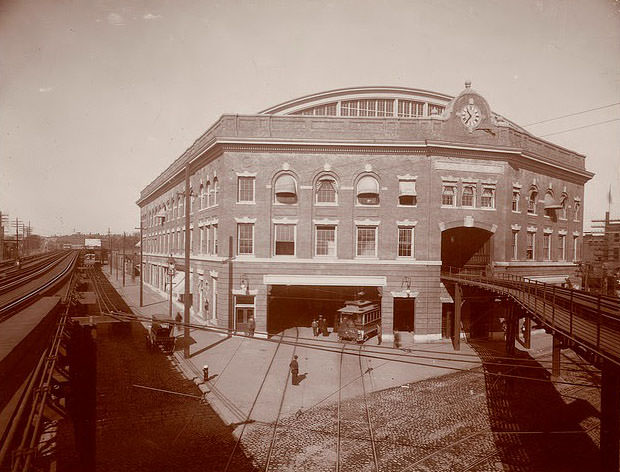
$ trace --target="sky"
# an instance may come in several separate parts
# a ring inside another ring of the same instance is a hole
[[[133,231],[139,224],[138,193],[199,137],[212,123],[225,113],[251,114],[296,97],[337,88],[371,85],[404,86],[457,95],[468,78],[495,111],[522,126],[550,119],[554,120],[526,127],[531,133],[587,156],[586,168],[597,175],[585,186],[584,221],[601,218],[608,207],[608,190],[612,186],[611,216],[620,219],[620,2],[609,0],[402,0],[283,1],[131,0],[0,0],[0,211],[30,223],[36,233],[46,235],[82,232]]]

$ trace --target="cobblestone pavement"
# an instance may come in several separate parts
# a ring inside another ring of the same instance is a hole
[[[222,471],[236,442],[231,427],[225,425],[209,405],[202,401],[201,390],[191,381],[186,379],[171,361],[170,356],[146,350],[146,331],[140,322],[99,324],[96,331],[97,365],[96,471]],[[67,456],[66,451],[70,444],[69,424],[64,424],[58,441],[65,441],[59,448],[60,461],[58,469],[62,471],[70,470],[83,471],[75,457]],[[241,451],[236,458],[234,471],[250,471],[255,469]],[[168,393],[149,389],[160,389],[178,393]]]
[[[590,471],[598,469],[598,417],[600,409],[598,389],[498,377],[498,373],[548,379],[547,369],[515,367],[515,361],[495,358],[491,350],[483,354],[484,359],[500,365],[486,364],[484,370],[455,373],[373,393],[368,396],[380,471]],[[290,471],[301,470],[326,471],[335,469],[337,436],[337,403],[312,408],[281,420],[269,470]],[[341,432],[341,470],[374,471],[365,412],[364,397],[360,396],[343,402],[343,412],[348,418]],[[243,447],[259,467],[263,467],[272,425],[264,423],[249,424],[242,439]],[[598,372],[582,366],[583,361],[569,351],[564,351],[563,380],[581,383],[599,382]],[[532,361],[527,354],[519,362],[532,366]],[[550,356],[546,354],[540,361],[547,367]]]

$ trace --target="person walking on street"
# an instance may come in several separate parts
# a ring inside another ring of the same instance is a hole
[[[254,317],[250,317],[248,321],[248,332],[249,336],[253,337],[254,336],[255,328],[255,322]]]
[[[316,319],[313,319],[312,324],[311,324],[313,332],[313,336],[316,337],[318,336],[318,323]]]
[[[400,334],[398,331],[394,331],[394,346],[396,349],[400,349],[401,343],[401,339]]]
[[[325,321],[322,316],[323,315],[319,315],[318,324],[318,334],[322,334],[324,330],[325,325]]]
[[[377,327],[377,344],[380,345],[381,345],[382,341],[382,329],[381,324],[378,324]]]
[[[297,360],[299,356],[295,355],[294,355],[289,365],[291,374],[292,376],[292,385],[297,385],[298,381],[299,365]]]

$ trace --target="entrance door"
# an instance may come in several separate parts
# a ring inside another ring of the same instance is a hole
[[[236,330],[239,331],[247,331],[249,318],[254,317],[254,296],[236,296],[235,314]]]
[[[247,331],[247,324],[250,317],[253,317],[254,313],[254,309],[246,307],[237,307],[236,316],[236,329],[239,331]]]
[[[405,331],[414,332],[414,327],[415,303],[415,298],[394,298],[394,331]]]

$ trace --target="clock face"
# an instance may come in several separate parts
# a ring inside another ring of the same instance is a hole
[[[476,105],[470,103],[463,108],[461,112],[461,120],[465,126],[472,130],[480,124],[481,116],[480,111]]]

